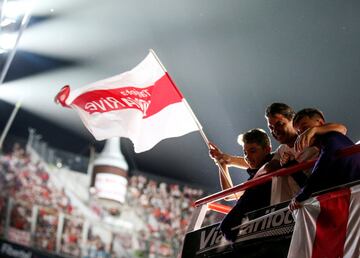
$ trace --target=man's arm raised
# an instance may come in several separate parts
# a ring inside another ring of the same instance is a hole
[[[337,132],[341,133],[345,135],[347,131],[347,129],[344,125],[337,123],[326,123],[326,124],[319,126],[313,127],[306,130],[306,131],[299,135],[296,141],[294,146],[295,150],[299,152],[304,150],[303,149],[310,146],[314,143],[315,137],[316,136],[325,134],[331,132]]]
[[[245,160],[244,157],[240,156],[235,156],[231,155],[221,152],[219,148],[214,144],[210,142],[209,145],[209,154],[211,158],[219,164],[221,164],[225,165],[229,167],[237,167],[242,169],[246,169],[250,167],[249,166]]]
[[[216,145],[210,142],[209,145],[209,153],[210,157],[214,160],[216,164],[219,168],[219,172],[220,184],[223,190],[234,187],[233,186],[231,176],[230,176],[228,167],[234,166],[239,168],[246,169],[249,167],[244,158],[240,156],[234,156],[223,153],[220,150]],[[224,199],[229,201],[240,198],[240,197],[243,193],[238,193],[235,195],[230,196],[228,197]]]

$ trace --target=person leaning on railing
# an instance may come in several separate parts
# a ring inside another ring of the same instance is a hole
[[[220,164],[228,176],[228,166],[236,166],[241,168],[248,167],[247,171],[249,175],[249,180],[253,178],[259,168],[272,158],[271,151],[271,144],[269,136],[261,129],[253,129],[243,134],[239,135],[238,140],[239,144],[243,147],[244,157],[236,156],[232,156],[227,154],[223,154],[215,145],[211,143],[210,156]],[[244,214],[250,211],[256,210],[270,205],[271,185],[271,181],[262,185],[257,186],[247,190],[243,194],[232,209],[225,217],[221,223],[220,228],[226,239],[233,241],[235,240],[239,230],[230,230],[241,223]]]
[[[300,150],[295,150],[294,145],[298,135],[293,125],[293,120],[295,113],[291,107],[283,103],[273,103],[265,109],[265,117],[267,121],[268,127],[272,135],[280,144],[276,150],[273,159],[262,167],[255,176],[256,177],[275,171],[283,167],[287,167],[308,160],[314,159],[319,155],[318,148],[309,145],[304,147]],[[289,200],[303,187],[311,171],[300,171],[292,175],[276,178],[275,179],[273,193],[275,197],[280,196],[277,198],[273,198],[275,203]],[[324,134],[331,131],[337,131],[344,134],[346,133],[346,128],[343,124],[325,123],[320,126],[319,134]]]
[[[309,198],[312,193],[332,187],[337,185],[341,185],[350,182],[360,180],[360,153],[352,154],[352,155],[340,158],[336,156],[336,152],[344,148],[355,144],[345,135],[334,130],[330,132],[324,132],[325,119],[322,112],[313,108],[306,108],[298,112],[293,119],[294,127],[297,131],[300,134],[295,143],[295,147],[296,151],[302,151],[305,147],[312,146],[316,146],[321,150],[320,155],[305,185],[292,201],[289,205],[289,209],[293,210],[301,207],[300,201],[301,202]]]

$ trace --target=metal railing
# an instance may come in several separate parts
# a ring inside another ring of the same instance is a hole
[[[276,177],[290,175],[298,171],[311,168],[316,162],[316,158],[315,160],[311,160],[300,163],[295,165],[288,168],[283,168],[269,174],[265,175],[259,177],[245,182],[228,189],[218,192],[195,201],[194,206],[197,207],[209,203],[221,200],[237,192],[243,191],[250,188],[263,184],[272,180],[273,177]],[[360,152],[360,144],[349,147],[343,149],[337,153],[337,157],[341,158],[342,157],[351,155]]]

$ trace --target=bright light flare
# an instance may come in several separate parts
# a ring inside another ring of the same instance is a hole
[[[15,33],[2,33],[4,34],[0,34],[0,48],[4,50],[9,50],[14,48],[16,43],[17,37],[18,35]]]
[[[16,1],[12,0],[14,1],[7,1],[4,7],[3,12],[3,17],[9,18],[16,19],[21,16],[23,16],[31,9],[32,5],[32,1]]]

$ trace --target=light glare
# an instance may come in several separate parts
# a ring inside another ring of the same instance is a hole
[[[3,17],[11,18],[15,19],[21,16],[25,15],[25,13],[29,10],[30,10],[31,5],[31,1],[9,1],[5,4],[4,9]]]
[[[1,35],[0,36],[0,48],[2,48],[4,50],[9,50],[14,48],[16,43],[17,38],[17,34],[11,33],[5,33]]]
[[[3,27],[5,27],[11,24],[16,23],[16,20],[11,18],[6,18],[1,22],[0,26]]]

